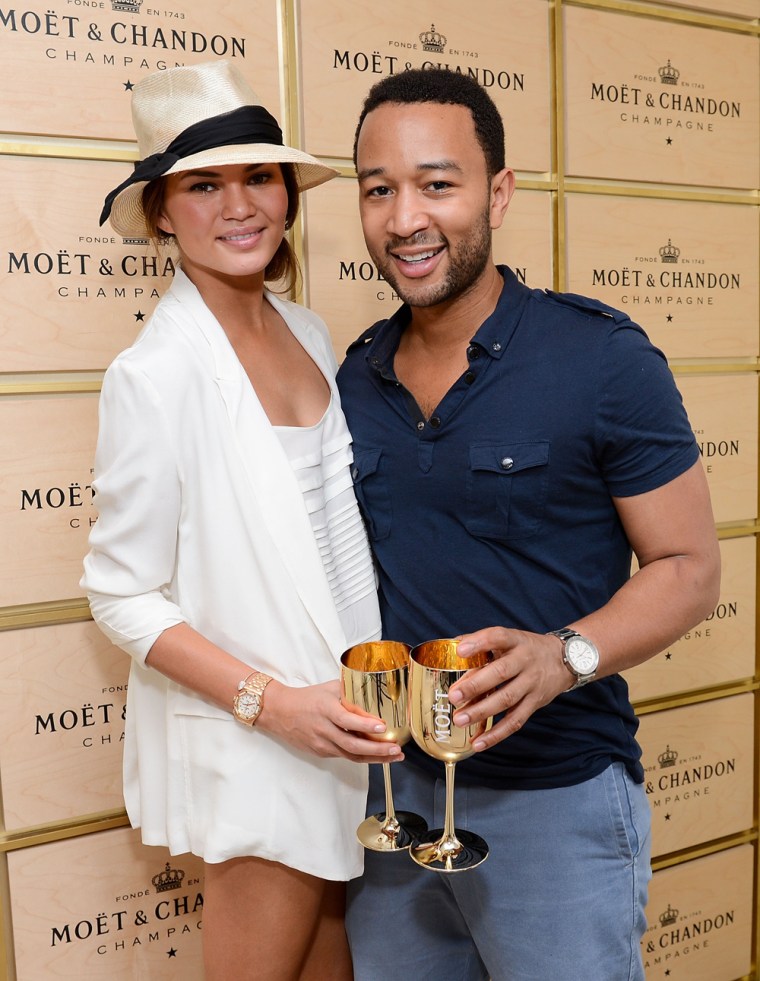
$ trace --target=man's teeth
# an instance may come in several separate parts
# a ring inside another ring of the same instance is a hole
[[[416,263],[432,257],[435,255],[437,250],[433,250],[427,252],[421,253],[414,256],[405,256],[401,257],[403,261],[411,263]]]

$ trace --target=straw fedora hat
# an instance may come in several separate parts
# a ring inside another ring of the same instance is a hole
[[[132,115],[140,156],[133,173],[107,196],[100,220],[101,225],[108,219],[116,232],[124,236],[146,237],[148,233],[142,206],[142,192],[149,182],[161,176],[209,166],[280,162],[292,164],[299,190],[303,191],[335,177],[338,172],[303,151],[284,145],[279,126],[231,62],[222,60],[155,72],[135,84],[132,97]]]

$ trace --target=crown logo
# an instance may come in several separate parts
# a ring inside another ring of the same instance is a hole
[[[677,263],[680,255],[680,248],[672,245],[671,239],[669,239],[667,246],[664,246],[659,249],[659,253],[661,258],[661,262],[666,263]]]
[[[152,882],[157,892],[161,892],[180,888],[185,875],[184,870],[172,869],[169,862],[166,862],[165,870],[152,877]]]
[[[659,73],[662,84],[676,85],[680,76],[680,71],[671,65],[670,60],[668,60],[667,65],[659,68]]]
[[[126,12],[135,14],[139,14],[143,0],[111,0],[112,10],[116,12]]]
[[[678,758],[678,754],[675,750],[671,750],[668,744],[665,751],[658,756],[660,768],[665,768],[674,766]]]
[[[673,909],[669,903],[667,908],[664,912],[660,914],[659,919],[660,923],[663,927],[672,925],[676,923],[679,911],[677,909]]]
[[[423,50],[432,52],[443,53],[448,39],[443,35],[435,30],[435,26],[433,23],[430,30],[420,34],[419,38],[422,44]]]
[[[149,239],[144,237],[133,237],[123,237],[122,241],[124,245],[137,245],[135,246],[145,245],[149,244]]]

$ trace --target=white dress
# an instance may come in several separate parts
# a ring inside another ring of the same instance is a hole
[[[190,851],[213,863],[243,855],[257,855],[323,878],[343,880],[362,874],[363,853],[354,833],[365,812],[367,766],[299,752],[268,733],[241,725],[227,712],[144,665],[155,637],[172,624],[185,622],[247,664],[295,687],[319,683],[339,677],[339,658],[345,647],[381,635],[372,561],[350,481],[351,446],[334,379],[335,362],[325,326],[310,310],[267,296],[326,377],[332,393],[330,408],[317,428],[288,435],[309,440],[317,433],[323,444],[294,452],[295,471],[224,333],[181,269],[137,342],[115,360],[104,378],[94,485],[99,516],[91,534],[82,583],[100,629],[133,657],[127,704],[124,756],[124,793],[128,814],[146,844],[168,846],[174,855]]]

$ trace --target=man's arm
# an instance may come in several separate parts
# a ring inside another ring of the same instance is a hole
[[[663,650],[710,613],[718,600],[720,580],[720,556],[707,483],[701,463],[697,461],[688,471],[658,489],[633,497],[615,498],[614,502],[640,568],[603,607],[569,624],[557,623],[554,628],[572,627],[595,643],[600,653],[597,679],[635,666]],[[559,638],[501,627],[490,627],[462,637],[458,649],[462,655],[491,650],[497,657],[492,663],[468,675],[451,690],[450,697],[453,704],[469,703],[454,715],[454,722],[463,725],[506,711],[507,715],[475,744],[478,751],[493,745],[517,731],[535,711],[569,689],[576,678],[563,663]]]

